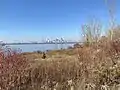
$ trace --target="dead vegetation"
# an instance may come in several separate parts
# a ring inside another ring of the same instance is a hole
[[[111,40],[107,37],[102,37],[99,41],[95,43],[91,43],[90,45],[83,44],[82,47],[77,48],[68,50],[72,52],[74,50],[75,53],[73,55],[68,53],[69,52],[61,51],[57,51],[54,53],[58,53],[61,58],[50,58],[50,60],[45,59],[45,60],[34,61],[34,63],[36,63],[33,67],[29,67],[34,64],[28,62],[28,61],[25,56],[17,52],[15,52],[9,49],[6,50],[6,52],[1,50],[0,57],[0,63],[1,61],[0,70],[0,89],[3,90],[56,90],[106,90],[109,88],[114,88],[110,90],[120,90],[116,88],[118,88],[120,83],[120,44],[119,37],[117,37],[113,40]],[[64,53],[66,55],[68,54],[68,56],[61,56]],[[78,56],[75,55],[77,54]]]

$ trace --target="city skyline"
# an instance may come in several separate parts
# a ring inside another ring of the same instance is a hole
[[[72,40],[68,39],[68,40],[64,38],[60,37],[62,38],[53,38],[55,39],[47,38],[46,39],[39,41],[18,41],[20,40],[11,42],[5,42],[1,40],[0,42],[3,43],[48,43],[61,42],[79,42],[81,40]]]

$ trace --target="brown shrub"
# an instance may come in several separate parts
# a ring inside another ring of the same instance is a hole
[[[16,81],[19,79],[18,78],[24,73],[24,71],[26,68],[28,64],[27,59],[20,54],[20,52],[11,50],[10,48],[3,48],[5,49],[1,49],[0,52],[0,89],[3,90],[11,90],[12,87],[19,86],[17,85],[21,83]]]

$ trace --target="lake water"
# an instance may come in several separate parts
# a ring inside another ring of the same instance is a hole
[[[61,49],[66,49],[71,46],[73,46],[73,44],[65,44],[67,45],[63,44],[62,45],[60,44],[57,45],[53,44],[33,44],[29,45],[11,45],[6,47],[9,47],[15,50],[17,49],[21,49],[23,53],[24,52],[32,52],[40,50],[39,51],[53,50],[57,50],[63,48]]]

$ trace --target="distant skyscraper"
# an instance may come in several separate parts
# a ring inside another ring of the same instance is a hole
[[[64,42],[64,40],[65,39],[61,38],[61,42]]]
[[[51,41],[48,39],[45,41],[48,43]]]

